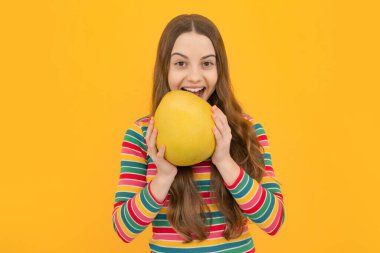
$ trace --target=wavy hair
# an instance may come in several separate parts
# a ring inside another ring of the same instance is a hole
[[[211,40],[216,53],[216,62],[218,77],[215,91],[209,98],[207,102],[211,105],[217,105],[227,117],[232,136],[230,148],[231,156],[237,164],[243,168],[250,176],[260,182],[265,172],[265,167],[262,154],[263,150],[250,123],[242,117],[242,109],[234,96],[231,86],[226,52],[222,38],[217,28],[212,21],[205,17],[197,14],[184,14],[173,18],[167,25],[162,34],[158,45],[153,77],[153,85],[151,115],[153,116],[162,98],[170,89],[168,82],[168,76],[171,52],[176,40],[182,33],[191,32],[206,36]],[[202,241],[208,237],[209,231],[205,223],[207,219],[206,211],[211,214],[210,209],[200,196],[193,178],[191,166],[178,166],[178,171],[169,191],[171,197],[167,209],[168,220],[175,230],[185,238],[185,243],[193,240],[193,236]],[[239,206],[223,183],[223,179],[214,164],[211,164],[211,197],[217,200],[216,205],[224,216],[226,224],[223,236],[228,240],[238,237],[242,234],[245,225],[248,220],[242,212]]]

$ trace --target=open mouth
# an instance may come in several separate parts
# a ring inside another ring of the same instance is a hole
[[[204,92],[206,88],[207,87],[199,88],[187,88],[184,87],[180,89],[186,91],[187,91],[192,93],[200,97],[202,97]]]

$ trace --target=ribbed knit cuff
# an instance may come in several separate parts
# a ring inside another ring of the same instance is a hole
[[[228,189],[232,189],[234,188],[239,184],[243,177],[244,173],[244,171],[242,167],[240,165],[240,171],[239,175],[235,181],[230,185],[228,185],[224,180],[224,184]]]
[[[151,191],[150,186],[152,181],[151,180],[148,184],[148,191],[151,198],[155,201],[157,205],[163,205],[164,201],[159,201],[156,199]]]

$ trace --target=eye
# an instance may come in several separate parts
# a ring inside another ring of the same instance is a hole
[[[181,61],[177,62],[173,65],[176,65],[182,67],[184,66],[185,62]]]
[[[209,67],[213,65],[214,65],[214,63],[209,61],[205,62],[204,61],[204,65],[205,67]]]

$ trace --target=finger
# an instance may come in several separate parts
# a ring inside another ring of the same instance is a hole
[[[221,133],[229,132],[228,131],[228,130],[226,126],[223,122],[219,115],[214,114],[216,115],[212,116],[214,117],[215,124]]]
[[[164,158],[165,150],[165,145],[163,144],[161,144],[161,146],[158,153],[157,152],[157,157],[160,158]]]
[[[146,138],[147,144],[149,140],[151,135],[151,132],[153,124],[153,117],[150,118],[152,119],[150,119],[146,135]]]
[[[223,112],[215,105],[214,106],[214,117],[216,125],[218,128],[221,139],[225,139],[230,141],[232,138],[231,129],[228,122],[227,118]]]
[[[221,118],[224,125],[228,125],[228,121],[226,116],[221,109],[216,106],[216,111]]]
[[[216,126],[214,126],[213,129],[214,135],[217,142],[218,145],[222,140],[222,136],[220,132]]]
[[[147,152],[150,153],[150,148],[151,150],[150,146],[151,146],[150,142],[151,142],[152,129],[149,129],[149,126],[148,128],[145,139],[146,144],[147,148]]]
[[[213,114],[215,114],[217,118],[219,118],[221,122],[224,127],[228,127],[228,123],[227,118],[221,110],[216,106],[215,106],[213,110]]]
[[[156,147],[155,143],[156,145],[157,129],[155,128],[153,128],[151,132],[151,134],[148,145],[150,149],[157,151]]]
[[[149,152],[153,160],[154,159],[155,159],[157,154],[156,143],[157,130],[155,127],[152,131],[152,132],[149,142],[148,147],[149,145],[149,150],[150,150]]]

